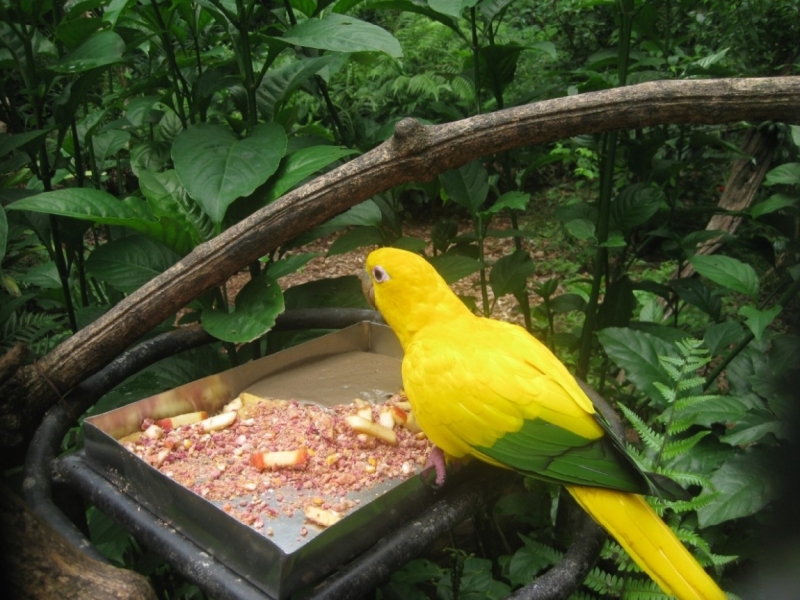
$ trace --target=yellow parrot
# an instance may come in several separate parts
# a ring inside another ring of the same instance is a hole
[[[438,449],[440,459],[432,462],[437,472],[437,484],[445,480],[441,452],[455,458],[470,456],[526,475],[561,484],[592,517],[613,536],[666,593],[683,600],[721,600],[727,597],[640,494],[667,494],[654,477],[639,470],[564,365],[544,345],[519,326],[473,315],[424,257],[402,250],[384,247],[369,253],[363,278],[365,293],[398,337],[403,348],[402,377],[405,391],[421,428]]]

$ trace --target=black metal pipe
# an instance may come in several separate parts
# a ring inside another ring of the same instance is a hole
[[[310,592],[308,596],[318,600],[342,600],[359,597],[371,591],[389,579],[392,573],[423,552],[445,533],[468,518],[500,492],[516,474],[481,464],[470,465],[469,478],[461,483],[453,490],[404,527],[386,536],[371,549],[354,560]]]
[[[140,504],[123,493],[111,483],[88,466],[81,451],[54,462],[54,471],[57,476],[124,528],[148,548],[161,556],[174,568],[217,600],[263,600],[269,596],[220,563],[169,525],[159,519]]]

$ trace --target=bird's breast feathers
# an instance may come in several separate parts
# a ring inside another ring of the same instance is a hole
[[[490,447],[505,434],[519,431],[526,420],[541,419],[589,440],[600,438],[604,433],[593,417],[594,408],[567,370],[547,348],[517,326],[482,318],[472,318],[463,323],[453,322],[428,327],[417,335],[406,348],[402,369],[404,386],[420,424],[434,443],[447,453],[456,457],[477,453],[475,447]]]

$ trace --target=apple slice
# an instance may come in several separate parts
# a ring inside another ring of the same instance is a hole
[[[166,431],[174,429],[183,425],[198,423],[208,417],[208,413],[205,411],[198,411],[200,412],[187,413],[155,421],[154,423]]]
[[[225,429],[234,423],[237,417],[237,412],[233,411],[229,412],[224,412],[201,421],[200,424],[204,432],[208,433]]]
[[[307,519],[313,523],[324,527],[328,527],[339,521],[342,517],[338,512],[331,510],[311,505],[304,507],[304,513]]]
[[[383,441],[391,445],[397,445],[397,437],[394,431],[378,423],[372,422],[355,415],[351,415],[344,418],[349,427],[358,433],[370,435]]]
[[[304,447],[296,450],[282,451],[260,452],[253,453],[250,458],[251,465],[261,471],[268,469],[273,470],[283,468],[299,468],[304,467],[309,457],[308,450]]]

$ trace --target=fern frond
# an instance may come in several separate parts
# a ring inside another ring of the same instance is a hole
[[[705,383],[705,379],[701,377],[694,377],[680,380],[677,387],[679,392],[685,391],[693,389],[697,387],[701,387]]]
[[[625,581],[623,578],[607,573],[596,566],[590,572],[584,581],[584,585],[590,589],[597,592],[614,597],[618,597],[622,591]]]
[[[695,446],[698,442],[711,433],[711,430],[704,430],[695,434],[690,437],[671,441],[666,444],[661,455],[666,459],[673,458],[685,454]]]
[[[699,486],[705,489],[713,489],[713,485],[709,479],[694,473],[669,471],[662,472],[660,469],[658,472],[667,476],[674,480],[678,483],[685,487],[693,485]]]
[[[710,558],[713,566],[718,567],[723,566],[739,560],[739,556],[733,555],[721,555],[712,553],[708,553]]]
[[[672,501],[668,503],[668,507],[672,510],[677,513],[693,512],[711,504],[719,494],[716,492],[706,494],[702,494],[688,501]]]
[[[624,600],[671,600],[672,597],[665,594],[654,581],[650,579],[640,578],[631,578],[626,581],[625,588],[621,597]]]
[[[657,388],[657,389],[664,399],[671,406],[675,401],[677,397],[677,393],[676,390],[660,382],[655,381],[657,382],[653,382],[653,386]]]
[[[653,451],[658,451],[663,443],[663,436],[658,433],[647,425],[638,415],[620,403],[619,407],[620,409],[632,425],[646,446]]]

